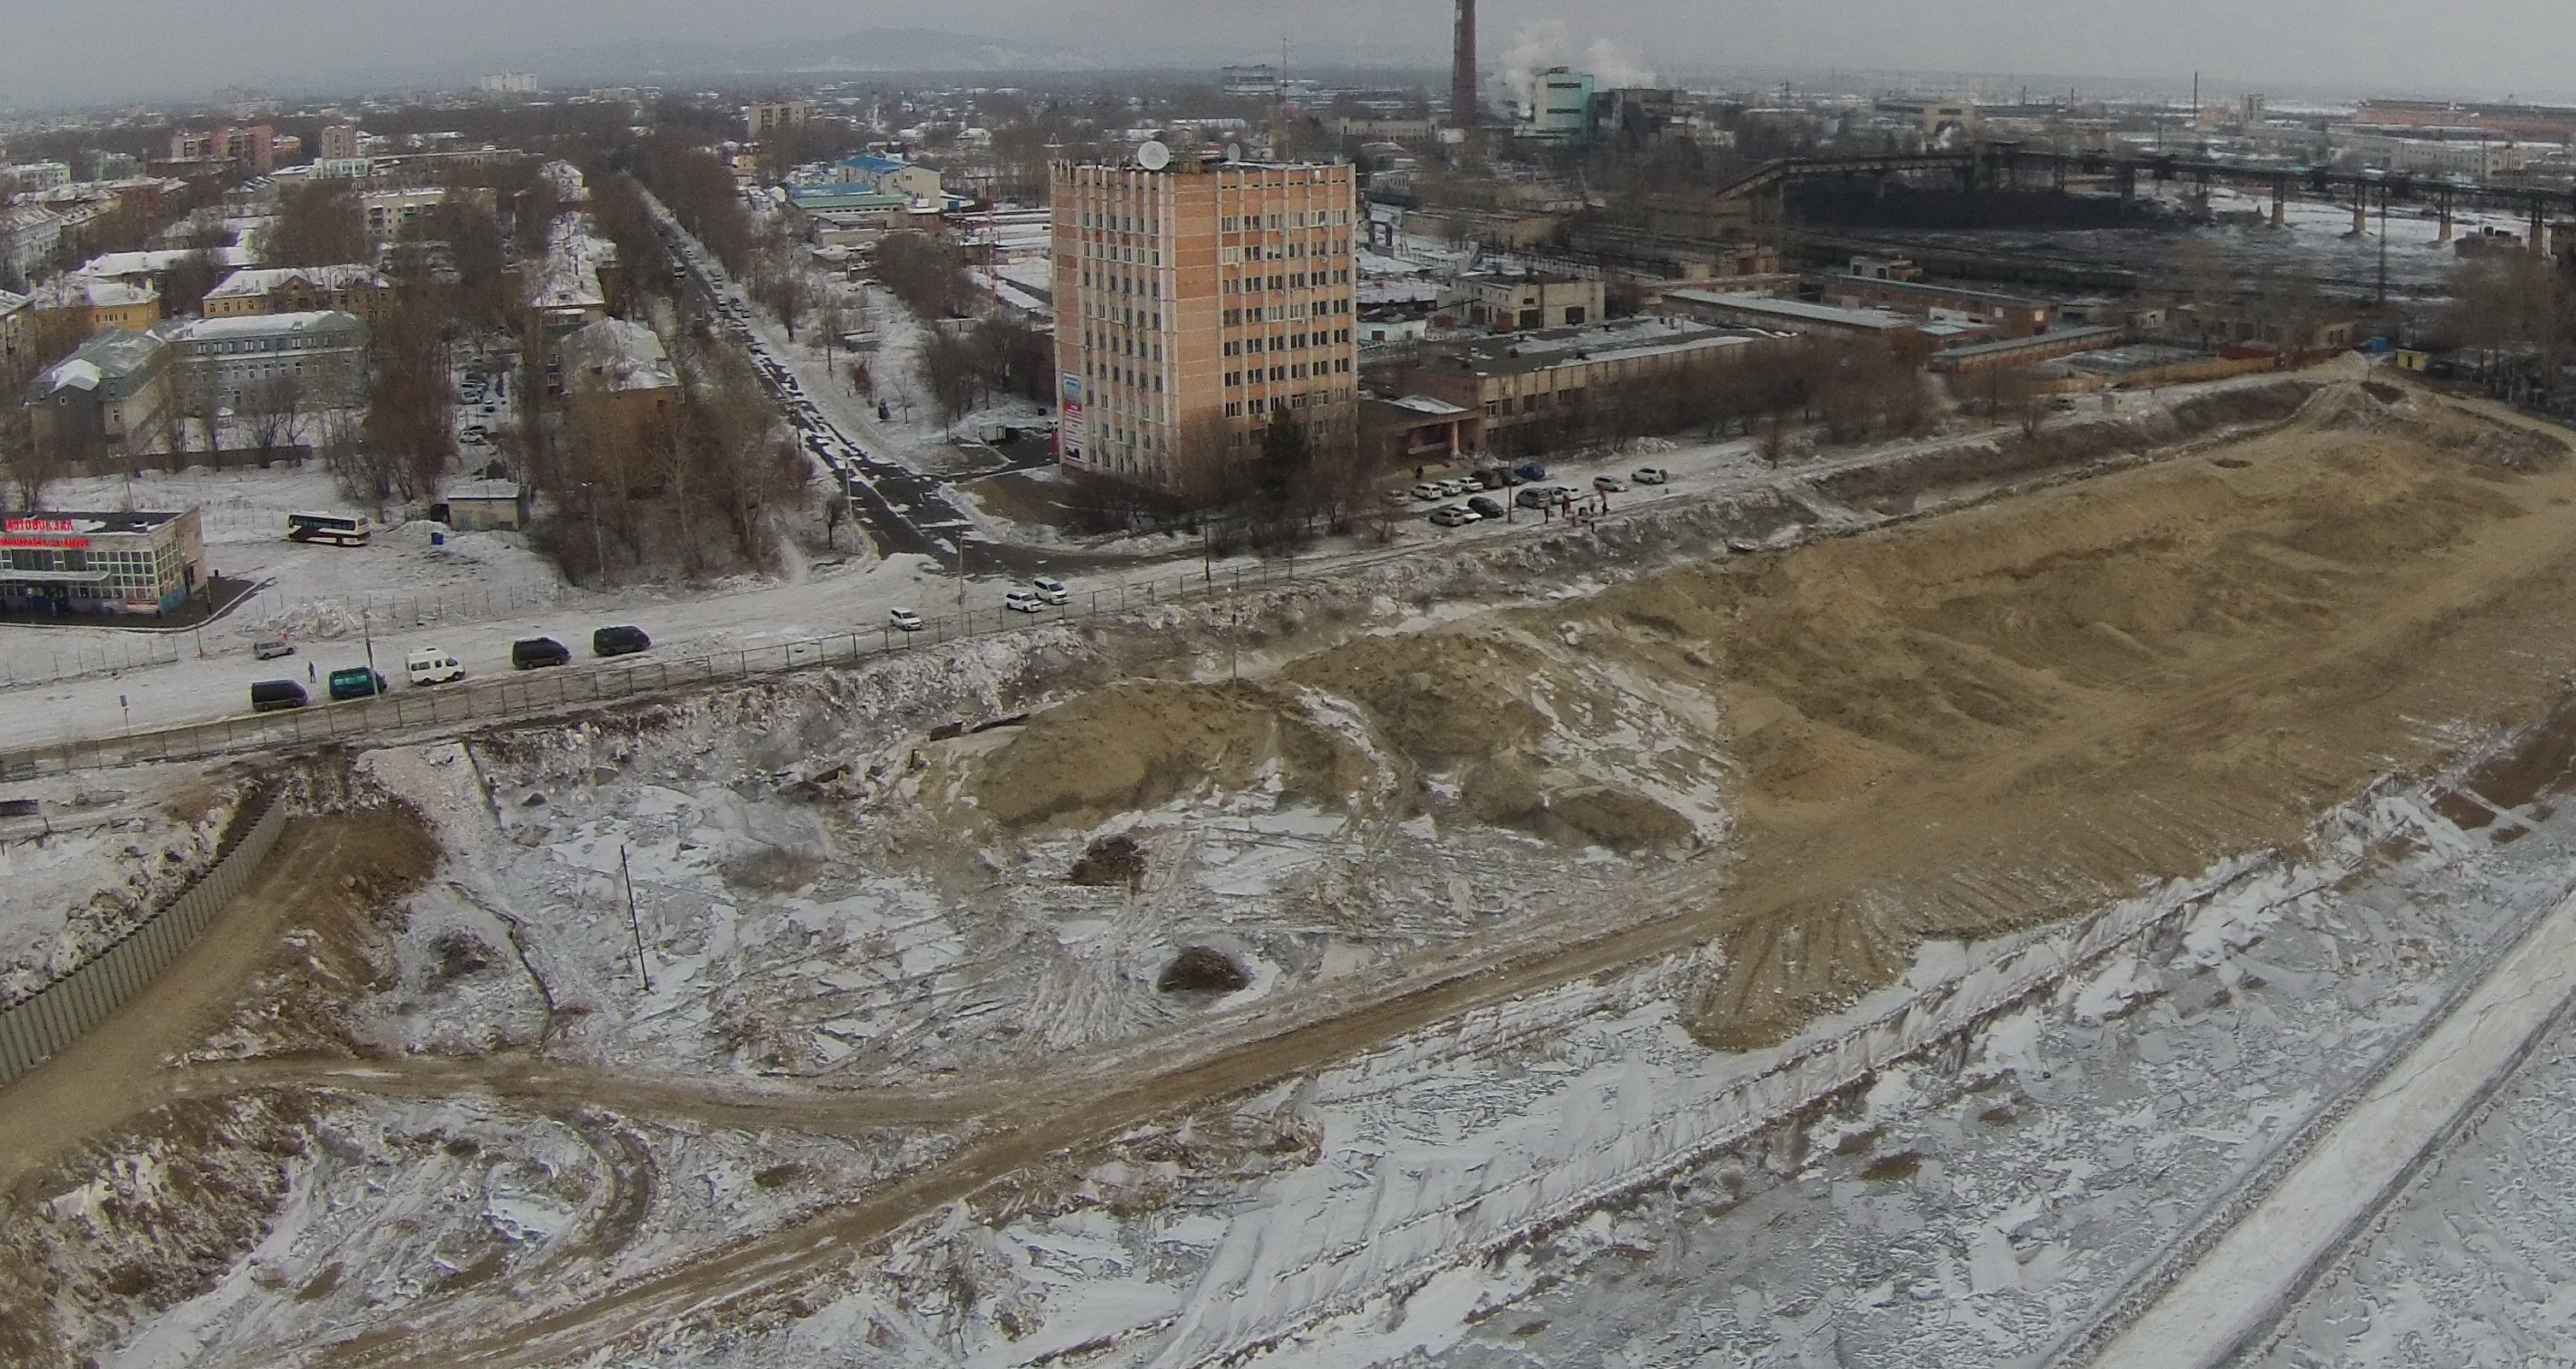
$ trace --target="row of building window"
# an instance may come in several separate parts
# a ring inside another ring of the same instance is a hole
[[[1346,257],[1350,249],[1349,239],[1318,239],[1311,243],[1300,241],[1265,246],[1257,244],[1245,246],[1219,245],[1217,263],[1221,266],[1237,266],[1248,262],[1273,261],[1319,257]]]
[[[1228,327],[1332,315],[1348,315],[1351,311],[1351,301],[1346,298],[1329,300],[1295,301],[1264,306],[1250,306],[1222,311],[1222,324]]]
[[[1330,361],[1300,362],[1267,367],[1267,379],[1271,384],[1339,373],[1349,373],[1352,369],[1352,359],[1344,357]],[[1261,384],[1265,373],[1258,368],[1247,371],[1226,372],[1223,381],[1227,388],[1237,388],[1246,384]]]
[[[1289,211],[1284,214],[1229,216],[1220,216],[1220,231],[1226,233],[1242,231],[1287,231],[1312,227],[1339,226],[1351,223],[1351,212],[1345,208],[1302,211]]]
[[[1259,416],[1264,413],[1311,407],[1330,407],[1337,398],[1330,390],[1274,396],[1246,401],[1229,401],[1224,409],[1227,417]],[[1258,434],[1238,431],[1232,434],[1233,443],[1239,447],[1258,441]]]
[[[1321,346],[1350,342],[1350,333],[1347,328],[1329,331],[1319,330],[1311,334],[1299,333],[1270,336],[1265,349],[1273,351],[1301,350],[1310,345]],[[1265,350],[1264,338],[1257,335],[1240,341],[1229,340],[1224,344],[1223,355],[1230,356]]]
[[[1330,272],[1318,271],[1311,273],[1292,273],[1267,276],[1266,290],[1273,292],[1349,284],[1351,273],[1347,268]],[[1222,278],[1219,293],[1226,294],[1262,293],[1265,288],[1263,276]]]

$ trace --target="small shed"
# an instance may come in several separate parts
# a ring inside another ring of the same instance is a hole
[[[486,479],[450,485],[435,516],[456,531],[516,531],[524,527],[524,504],[520,486],[511,481]]]

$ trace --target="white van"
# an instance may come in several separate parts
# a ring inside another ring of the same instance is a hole
[[[436,647],[412,651],[406,658],[406,675],[411,685],[419,686],[452,681],[462,678],[464,672],[459,662],[452,654]]]
[[[1048,604],[1063,605],[1069,602],[1070,590],[1063,582],[1051,576],[1039,575],[1032,578],[1031,585],[1037,597]]]

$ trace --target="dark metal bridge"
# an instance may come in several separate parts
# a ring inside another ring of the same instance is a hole
[[[2351,204],[2358,230],[2371,205],[2415,203],[2436,209],[2444,238],[2451,236],[2453,212],[2461,208],[2509,208],[2527,217],[2536,230],[2545,229],[2554,214],[2576,214],[2576,188],[2542,186],[2513,181],[2470,182],[2398,172],[2256,165],[2157,153],[2065,152],[2031,148],[2015,142],[1989,141],[1956,150],[1786,159],[1765,164],[1717,187],[1713,197],[1721,202],[1783,195],[1791,181],[1826,177],[1882,181],[1899,176],[1939,171],[1955,177],[1966,192],[2068,187],[2072,180],[2111,181],[2124,199],[2134,196],[2142,182],[2151,185],[2186,184],[2204,201],[2211,186],[2222,184],[2269,193],[2275,222],[2282,220],[2288,200],[2299,198]]]

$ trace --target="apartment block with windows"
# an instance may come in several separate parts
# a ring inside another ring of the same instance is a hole
[[[1183,490],[1213,462],[1252,459],[1274,411],[1301,422],[1319,445],[1352,439],[1358,414],[1353,305],[1353,234],[1358,209],[1353,169],[1345,166],[1210,162],[1185,156],[1163,170],[1059,162],[1053,170],[1053,236],[1061,459],[1070,471],[1168,490]]]

